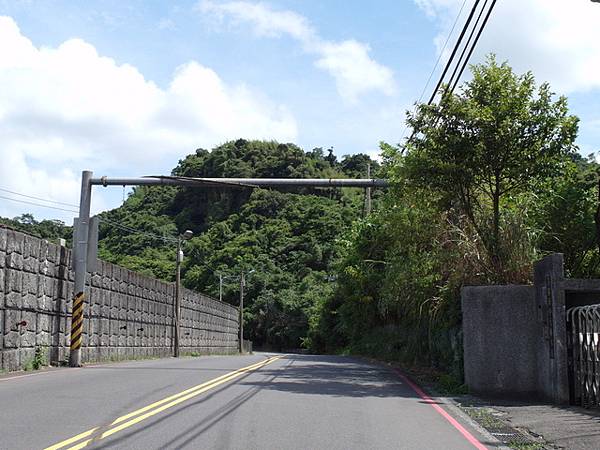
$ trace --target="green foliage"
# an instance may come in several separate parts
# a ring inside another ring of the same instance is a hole
[[[349,206],[340,205],[339,201],[312,195],[302,195],[263,190],[255,190],[240,211],[210,228],[202,235],[188,242],[189,257],[185,264],[187,270],[184,279],[185,284],[192,288],[218,295],[218,281],[215,271],[237,276],[242,270],[256,269],[256,273],[251,274],[246,287],[247,303],[245,319],[249,326],[249,337],[257,346],[267,344],[277,348],[298,348],[306,334],[311,315],[320,299],[329,293],[328,273],[339,252],[339,247],[336,240],[356,215],[356,211]],[[237,304],[238,287],[237,282],[225,282],[224,298]]]
[[[23,370],[27,371],[38,370],[44,366],[47,361],[47,350],[45,347],[37,346],[36,345],[33,358],[26,362],[23,366]]]
[[[409,115],[409,124],[416,131],[414,140],[404,149],[381,143],[384,165],[381,170],[393,183],[377,211],[366,220],[358,220],[343,241],[344,255],[338,264],[338,279],[335,293],[323,303],[319,319],[311,323],[309,338],[315,349],[330,351],[338,349],[419,366],[429,365],[449,371],[450,380],[461,380],[460,291],[463,285],[531,282],[532,262],[547,252],[561,251],[565,253],[568,272],[579,274],[597,272],[598,256],[594,217],[597,205],[595,188],[598,180],[596,165],[575,156],[573,144],[577,130],[577,118],[569,115],[564,97],[554,100],[547,83],[536,89],[532,74],[515,75],[507,64],[498,65],[492,56],[486,64],[473,67],[473,79],[457,94],[443,93],[440,105],[419,105],[415,115]]]
[[[339,276],[335,293],[327,302],[322,318],[311,329],[311,340],[318,349],[327,351],[346,346],[354,352],[380,357],[387,355],[399,360],[414,363],[420,360],[452,367],[460,365],[453,353],[447,351],[447,347],[458,346],[455,335],[460,316],[459,289],[464,284],[486,278],[477,258],[465,254],[464,247],[471,246],[480,251],[482,245],[447,220],[452,213],[438,210],[439,197],[418,187],[416,191],[394,190],[387,195],[382,208],[365,220],[355,223],[352,233],[344,243],[346,256],[338,265]]]
[[[598,240],[595,217],[598,206],[598,173],[599,167],[592,156],[587,160],[578,156],[568,163],[564,176],[550,180],[538,191],[530,195],[528,208],[532,211],[528,218],[530,227],[540,230],[538,245],[541,253],[559,252],[564,254],[565,266],[568,276],[582,278],[600,276],[600,256],[598,252]]]
[[[517,76],[506,62],[499,65],[491,55],[486,64],[472,66],[473,79],[465,84],[461,93],[455,94],[444,91],[439,105],[419,105],[416,115],[409,115],[408,123],[414,129],[416,137],[408,147],[408,154],[403,163],[406,177],[412,181],[446,195],[446,201],[454,201],[475,228],[490,253],[501,262],[500,234],[501,206],[507,197],[518,195],[533,189],[543,180],[560,175],[564,169],[565,156],[573,152],[573,144],[577,131],[578,118],[568,115],[566,97],[559,97],[555,102],[547,82],[536,88],[532,73]]]
[[[195,237],[184,244],[183,282],[186,286],[219,297],[219,273],[231,276],[224,281],[223,299],[237,306],[239,299],[239,275],[242,270],[257,270],[248,277],[245,298],[245,317],[247,336],[258,346],[277,348],[297,348],[311,344],[308,334],[309,324],[317,322],[325,300],[334,289],[330,279],[341,250],[338,240],[361,213],[363,202],[362,191],[351,189],[292,188],[277,191],[244,188],[180,188],[162,187],[137,187],[121,207],[103,214],[100,226],[100,257],[142,273],[170,281],[174,279],[176,245],[170,240],[186,229],[193,230]],[[380,167],[366,155],[345,156],[339,163],[330,150],[326,156],[320,147],[307,153],[293,144],[240,140],[224,143],[210,152],[200,149],[181,160],[173,171],[174,175],[192,177],[264,177],[333,178],[366,176],[366,165],[370,164],[374,175]]]
[[[46,239],[57,244],[60,238],[67,240],[67,245],[70,246],[72,239],[72,227],[65,225],[61,220],[47,220],[37,221],[32,214],[27,213],[12,219],[4,218],[0,217],[0,223],[8,226],[9,227],[43,239]]]
[[[167,186],[153,187],[142,186],[135,189],[122,206],[114,210],[101,214],[101,221],[99,227],[99,254],[100,258],[126,267],[141,273],[170,281],[174,280],[176,248],[172,241],[177,235],[177,228],[172,218],[172,204],[177,192],[175,188]]]

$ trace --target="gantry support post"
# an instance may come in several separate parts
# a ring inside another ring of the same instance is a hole
[[[78,226],[75,234],[76,238],[73,244],[74,270],[74,293],[72,311],[69,363],[71,367],[81,367],[81,349],[83,329],[83,317],[85,301],[85,289],[87,270],[88,242],[88,233],[90,217],[91,189],[91,181],[93,174],[91,171],[82,171],[82,178]]]

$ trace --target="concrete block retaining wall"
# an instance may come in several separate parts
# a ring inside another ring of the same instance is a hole
[[[0,370],[18,370],[32,363],[37,354],[46,363],[58,363],[67,360],[70,341],[71,311],[73,291],[73,274],[70,268],[71,250],[7,228],[0,228]],[[170,356],[172,351],[174,285],[147,277],[110,263],[99,261],[97,271],[88,275],[84,315],[82,358],[84,362]],[[223,354],[236,352],[238,348],[238,311],[236,307],[183,288],[181,311],[181,353]]]

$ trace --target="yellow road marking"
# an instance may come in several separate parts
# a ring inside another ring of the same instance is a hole
[[[283,357],[281,356],[275,356],[246,367],[241,368],[201,384],[188,389],[129,413],[116,419],[110,424],[108,429],[99,436],[84,441],[72,447],[68,450],[74,450],[83,448],[93,441],[100,440],[131,426],[174,406],[222,384],[232,380],[247,372],[261,368]],[[95,427],[43,450],[57,450],[74,443],[99,431],[103,427]],[[135,416],[139,416],[119,425],[118,424]]]
[[[268,359],[223,375],[221,376],[168,397],[127,414],[116,419],[109,425],[109,427],[120,423],[132,417],[168,402],[185,395],[208,386],[212,387],[214,383],[227,378],[227,382],[233,375],[237,376],[248,371],[261,367],[282,357],[274,357]],[[46,450],[56,450],[66,446],[92,434],[102,427],[95,427],[69,439],[65,440],[45,449]]]

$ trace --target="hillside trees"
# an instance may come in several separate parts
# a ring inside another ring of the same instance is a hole
[[[43,239],[47,239],[55,243],[61,238],[66,240],[69,246],[72,239],[72,227],[68,226],[63,222],[59,220],[44,219],[46,220],[37,221],[32,214],[26,213],[11,219],[0,217],[0,224],[4,224],[10,227],[38,237]]]
[[[319,302],[333,290],[334,263],[339,260],[340,250],[338,241],[361,214],[363,202],[363,191],[354,189],[291,188],[274,190],[214,188],[208,189],[161,187],[137,187],[121,207],[103,214],[104,221],[100,223],[100,257],[161,279],[174,281],[175,245],[168,240],[187,229],[194,231],[195,237],[185,244],[183,279],[186,286],[219,297],[219,273],[230,276],[224,282],[224,300],[237,305],[239,296],[239,281],[235,278],[243,270],[256,269],[249,278],[246,290],[246,331],[255,344],[281,348],[298,348],[306,338],[310,321],[316,321]],[[371,164],[374,174],[379,166],[366,155],[351,155],[338,160],[332,152],[325,154],[320,147],[306,153],[296,145],[238,139],[224,144],[210,151],[200,149],[182,159],[173,171],[174,175],[193,177],[320,178],[365,177],[367,164]]]

